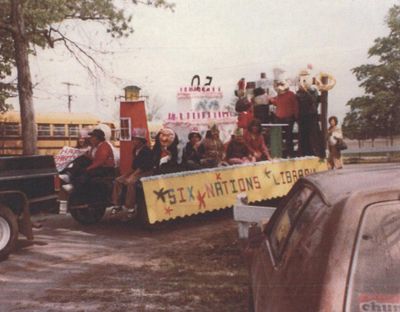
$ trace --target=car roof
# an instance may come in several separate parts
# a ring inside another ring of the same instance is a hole
[[[333,204],[349,196],[355,192],[372,192],[378,189],[387,189],[400,190],[400,164],[392,164],[394,165],[378,166],[377,167],[371,166],[364,167],[361,164],[359,168],[353,168],[338,170],[331,170],[327,172],[317,173],[303,178],[303,180],[314,185],[329,204]]]

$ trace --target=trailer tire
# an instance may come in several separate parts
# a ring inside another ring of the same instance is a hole
[[[8,256],[15,248],[18,237],[19,232],[18,227],[17,217],[16,216],[11,209],[6,206],[0,204],[0,261],[7,259]]]
[[[83,225],[89,225],[98,223],[103,217],[107,208],[103,205],[91,205],[87,208],[84,208],[70,209],[71,216],[79,223]]]

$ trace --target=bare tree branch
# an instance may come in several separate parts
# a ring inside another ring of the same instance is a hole
[[[52,40],[54,46],[54,42],[61,41],[65,44],[64,45],[78,63],[86,69],[92,77],[96,77],[96,76],[92,69],[78,54],[84,55],[94,66],[104,72],[104,70],[102,66],[85,50],[78,44],[74,41],[70,39],[66,36],[60,31],[51,27],[49,33],[52,31],[56,33],[61,37],[53,39],[52,37]]]

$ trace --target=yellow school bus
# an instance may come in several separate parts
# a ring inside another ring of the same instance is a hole
[[[88,113],[69,113],[53,112],[51,113],[40,113],[35,115],[38,137],[38,153],[42,155],[55,155],[64,146],[76,147],[79,135],[79,131],[83,128],[91,126],[93,127],[101,123],[106,124],[114,131],[116,126],[111,122],[103,122],[98,118]],[[0,115],[0,155],[17,155],[22,154],[22,140],[21,133],[20,112],[12,111]]]

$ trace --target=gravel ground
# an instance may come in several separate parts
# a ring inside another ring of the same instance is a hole
[[[236,226],[229,210],[170,222],[160,229],[152,231],[141,229],[136,223],[107,218],[97,225],[86,227],[76,224],[69,215],[40,215],[33,218],[42,224],[42,228],[35,230],[35,241],[31,243],[21,238],[18,243],[18,249],[8,259],[0,264],[0,311],[139,311],[197,311],[201,312],[214,311],[247,311],[247,272],[240,252]]]

